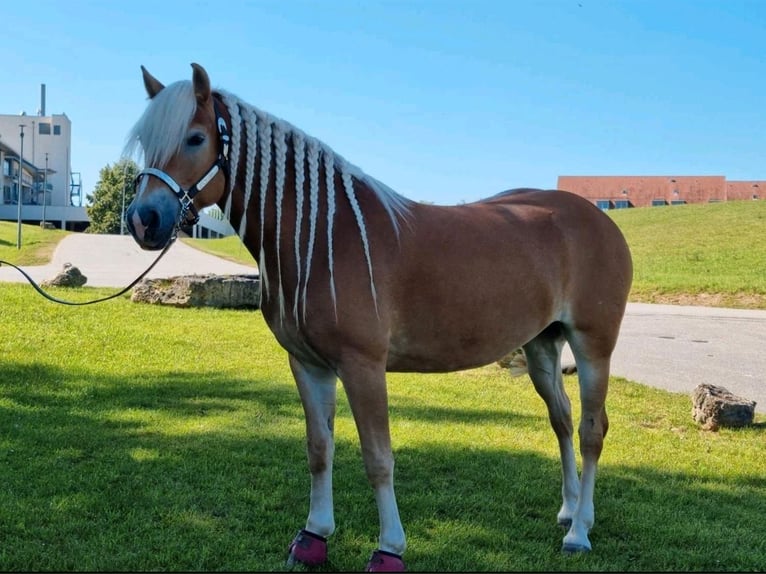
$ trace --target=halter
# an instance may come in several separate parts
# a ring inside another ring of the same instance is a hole
[[[213,96],[213,103],[220,143],[220,150],[216,159],[204,175],[193,185],[189,189],[185,189],[181,186],[165,171],[151,167],[143,169],[137,176],[133,185],[137,189],[142,176],[153,176],[161,180],[177,197],[181,205],[181,210],[176,227],[176,231],[183,225],[194,225],[199,222],[199,214],[193,203],[193,199],[215,176],[219,171],[223,172],[225,178],[229,178],[228,163],[230,140],[225,120],[220,112],[218,100]],[[191,214],[191,219],[187,218]]]

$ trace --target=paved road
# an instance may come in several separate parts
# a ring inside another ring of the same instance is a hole
[[[766,414],[766,311],[630,303],[627,309],[617,347],[612,360],[612,374],[669,391],[689,394],[700,382],[723,386],[738,395],[756,401],[756,411]],[[565,354],[571,358],[571,352],[566,348]]]
[[[666,390],[688,394],[701,382],[724,386],[734,393],[756,401],[756,411],[766,414],[766,312],[702,307],[637,304],[629,304],[612,364],[612,374]],[[54,254],[51,264],[24,269],[37,281],[53,278],[66,261],[76,265],[87,278],[89,286],[122,287],[133,281],[156,258],[156,252],[143,252],[129,236],[71,234],[61,241]],[[209,273],[222,274],[255,273],[255,268],[226,261],[217,257],[205,254],[178,241],[150,273],[148,277],[168,277],[176,275]],[[0,281],[25,281],[14,269],[0,266]],[[571,361],[571,352],[566,348],[564,361]]]
[[[52,278],[62,270],[64,263],[73,263],[87,278],[86,286],[101,287],[123,287],[131,283],[156,259],[158,252],[143,251],[130,236],[104,235],[78,233],[68,235],[61,241],[54,252],[51,263],[46,265],[24,267],[25,271],[37,282]],[[202,252],[187,245],[178,240],[146,277],[161,278],[179,275],[212,273],[217,274],[248,274],[257,273],[256,268],[231,262]],[[0,270],[0,281],[24,282],[25,278],[13,268],[2,266]]]

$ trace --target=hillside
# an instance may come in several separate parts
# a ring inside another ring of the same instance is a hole
[[[766,228],[766,201],[741,201],[700,205],[671,206],[612,211],[608,213],[622,230],[630,246],[634,261],[634,284],[630,300],[650,302],[673,302],[721,306],[766,308],[766,246],[763,235]]]

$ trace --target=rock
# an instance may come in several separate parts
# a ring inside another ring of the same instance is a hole
[[[699,384],[692,393],[692,415],[695,421],[701,424],[705,430],[717,430],[721,427],[740,427],[752,424],[756,402],[735,395],[723,387],[707,384]]]
[[[61,272],[60,272],[52,279],[41,282],[41,286],[46,287],[54,286],[71,287],[80,287],[86,284],[88,278],[82,274],[78,268],[69,263],[65,263]]]
[[[218,275],[208,274],[171,277],[166,279],[145,279],[133,289],[131,301],[182,307],[206,307],[245,309],[255,309],[259,307],[260,284],[258,275]]]

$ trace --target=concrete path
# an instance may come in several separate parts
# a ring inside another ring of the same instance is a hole
[[[64,263],[73,263],[87,278],[86,286],[99,287],[125,287],[138,277],[155,260],[159,252],[143,251],[130,236],[75,233],[63,238],[54,252],[51,263],[46,265],[22,267],[37,282],[52,278],[62,270]],[[213,273],[218,274],[257,274],[257,268],[231,262],[199,251],[178,240],[146,277],[153,278],[162,278],[180,275]],[[26,282],[23,276],[14,269],[6,266],[0,266],[0,281]]]
[[[700,307],[640,304],[629,304],[612,362],[612,374],[662,389],[688,394],[701,382],[724,386],[734,393],[757,402],[756,412],[766,413],[766,311],[755,311]],[[72,234],[62,240],[55,251],[51,265],[24,268],[37,282],[54,277],[67,261],[76,265],[88,279],[87,286],[124,287],[130,283],[151,264],[158,253],[142,251],[130,236]],[[148,277],[168,277],[176,275],[212,273],[217,274],[253,274],[257,268],[230,262],[204,253],[177,241],[152,271]],[[15,269],[4,266],[0,268],[0,281],[26,281]],[[564,362],[571,362],[571,351],[566,347]]]

